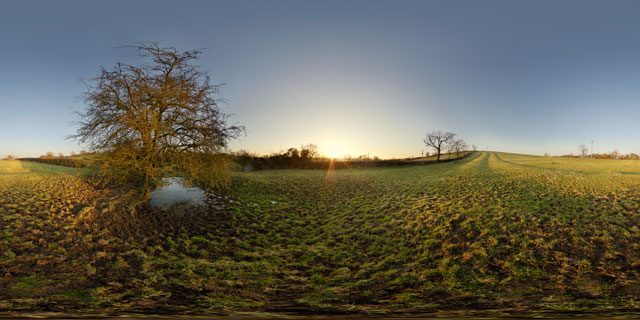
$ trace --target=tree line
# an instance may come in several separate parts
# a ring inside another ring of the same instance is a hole
[[[317,145],[310,143],[297,148],[292,147],[284,151],[277,152],[266,155],[259,155],[243,150],[236,151],[229,154],[234,161],[245,171],[272,169],[325,169],[331,161],[336,162],[335,159],[329,158],[319,153]],[[377,156],[372,156],[367,154],[355,157],[346,154],[342,160],[336,160],[340,163],[346,163],[346,166],[357,163],[357,167],[370,166],[375,166],[371,163],[385,161]]]
[[[576,154],[571,153],[562,155],[559,157],[568,158],[596,159],[624,160],[640,160],[640,155],[634,153],[630,153],[624,154],[615,149],[613,151],[606,153],[589,153],[588,148],[584,145],[580,145],[578,148],[580,153]],[[549,153],[544,155],[549,156]]]
[[[306,145],[302,145],[300,149],[293,147],[283,151],[264,156],[260,156],[245,150],[238,150],[240,151],[230,153],[231,158],[245,171],[250,171],[268,169],[304,169],[309,167],[310,163],[321,160],[317,145],[311,143]]]

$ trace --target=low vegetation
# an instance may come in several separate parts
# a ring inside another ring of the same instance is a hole
[[[381,312],[503,308],[566,311],[638,309],[640,282],[640,167],[636,162],[550,158],[478,151],[461,160],[436,165],[332,171],[310,170],[278,170],[235,173],[229,193],[216,197],[209,208],[175,207],[132,214],[121,191],[99,189],[85,182],[76,169],[13,161],[0,161],[0,268],[0,310],[130,311],[135,312],[161,311],[202,313],[235,310],[288,310]]]

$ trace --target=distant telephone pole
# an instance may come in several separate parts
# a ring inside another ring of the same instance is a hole
[[[591,159],[593,159],[593,140],[591,140]]]

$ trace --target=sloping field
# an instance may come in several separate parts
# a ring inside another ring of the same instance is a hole
[[[450,153],[452,154],[446,153],[442,153],[441,156],[441,160],[443,160],[461,158],[468,154],[473,153],[470,151],[466,151],[462,152],[458,153],[460,154]],[[417,162],[426,161],[433,161],[437,160],[437,155],[432,155],[430,156],[411,159],[410,161],[419,161]]]
[[[634,160],[614,160],[600,159],[596,161],[590,159],[562,158],[535,156],[515,154],[500,153],[500,159],[511,164],[525,166],[535,168],[541,168],[581,173],[609,173],[632,174],[640,174],[640,161]]]
[[[636,162],[547,158],[499,153],[479,152],[459,161],[427,166],[332,171],[304,170],[277,170],[235,174],[224,212],[210,209],[128,215],[126,221],[152,219],[156,232],[118,234],[119,225],[105,225],[102,217],[123,215],[123,205],[109,205],[112,193],[95,189],[80,178],[69,175],[0,174],[0,309],[148,311],[153,310],[208,312],[224,310],[273,310],[427,311],[461,309],[512,308],[519,310],[637,310],[640,303],[640,173]]]

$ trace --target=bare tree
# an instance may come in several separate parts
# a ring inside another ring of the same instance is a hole
[[[580,153],[581,158],[584,158],[587,154],[589,150],[587,146],[583,144],[582,143],[579,147]]]
[[[88,106],[84,113],[78,113],[80,120],[76,135],[71,136],[89,147],[92,152],[100,152],[104,157],[102,175],[108,180],[131,181],[136,182],[147,199],[153,186],[161,182],[161,178],[170,171],[179,172],[191,182],[196,180],[207,189],[223,187],[230,182],[230,162],[219,154],[226,149],[228,141],[239,136],[245,130],[241,126],[227,124],[228,116],[220,109],[219,86],[211,84],[210,76],[191,64],[202,53],[197,50],[181,52],[174,48],[160,48],[157,43],[145,43],[132,47],[145,62],[137,66],[119,63],[110,70],[102,68],[100,75],[88,81],[84,99]]]
[[[427,134],[426,138],[423,141],[427,147],[430,147],[436,150],[437,156],[436,162],[440,162],[441,148],[446,145],[455,138],[455,134],[450,132],[443,132],[439,130],[437,131],[433,131]]]
[[[453,141],[452,146],[453,144],[453,149],[456,153],[456,158],[458,158],[459,157],[459,153],[463,151],[469,147],[463,139],[457,139]]]
[[[455,140],[452,140],[446,144],[447,158],[447,159],[451,159],[451,155],[454,153],[455,149]]]
[[[620,154],[617,148],[615,149],[611,152],[611,159],[617,160]]]
[[[474,152],[477,151],[477,145],[473,144],[475,145],[472,145],[472,149]]]
[[[301,146],[300,154],[301,158],[303,158],[306,160],[310,160],[315,158],[318,157],[318,146],[310,143],[310,144],[305,145]]]

